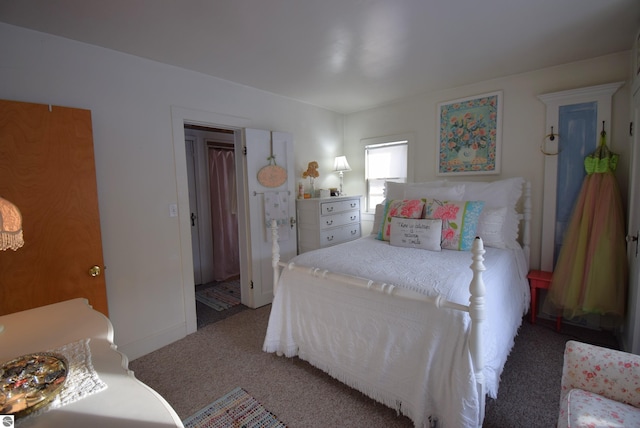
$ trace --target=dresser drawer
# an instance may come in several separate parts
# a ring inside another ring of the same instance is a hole
[[[336,227],[353,223],[360,223],[360,211],[352,211],[326,216],[320,217],[320,230],[324,229]]]
[[[346,211],[353,210],[359,210],[360,206],[360,202],[359,199],[351,199],[353,200],[339,201],[335,201],[325,202],[321,203],[321,215],[329,215]]]
[[[355,223],[353,224],[331,229],[321,231],[320,236],[320,245],[324,247],[336,244],[353,240],[360,237],[360,223]]]
[[[361,237],[361,230],[360,195],[335,197],[302,199],[296,200],[297,222],[297,234],[298,252],[301,253],[350,241]]]

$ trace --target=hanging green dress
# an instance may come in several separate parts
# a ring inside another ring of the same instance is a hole
[[[621,196],[614,173],[619,156],[610,152],[606,144],[606,135],[603,130],[598,148],[590,155],[585,158],[585,168],[587,172],[567,230],[563,242],[543,309],[547,313],[561,315],[567,319],[588,314],[612,315],[614,320],[621,322],[625,312],[627,283],[628,276],[625,237],[625,223]]]

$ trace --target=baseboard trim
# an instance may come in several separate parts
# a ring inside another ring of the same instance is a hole
[[[130,361],[145,355],[170,344],[185,337],[186,337],[186,323],[181,323],[168,329],[166,329],[155,334],[127,344],[118,345],[118,350],[126,355]]]

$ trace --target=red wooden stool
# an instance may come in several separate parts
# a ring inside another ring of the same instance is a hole
[[[527,276],[529,280],[531,295],[531,306],[530,310],[531,314],[531,323],[535,325],[537,312],[537,293],[538,289],[548,289],[550,285],[552,277],[552,272],[549,272],[537,270],[531,270]],[[562,317],[558,316],[556,319],[556,330],[560,331],[561,327]]]

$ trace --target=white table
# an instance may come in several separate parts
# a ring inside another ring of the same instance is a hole
[[[171,406],[155,391],[135,378],[133,372],[128,369],[128,358],[117,350],[113,342],[113,327],[108,318],[91,308],[85,299],[75,299],[0,317],[0,323],[6,327],[0,334],[0,363],[25,354],[50,350],[84,339],[88,338],[93,366],[101,380],[107,384],[107,388],[69,404],[21,421],[20,427],[116,427],[183,427],[181,420]]]

